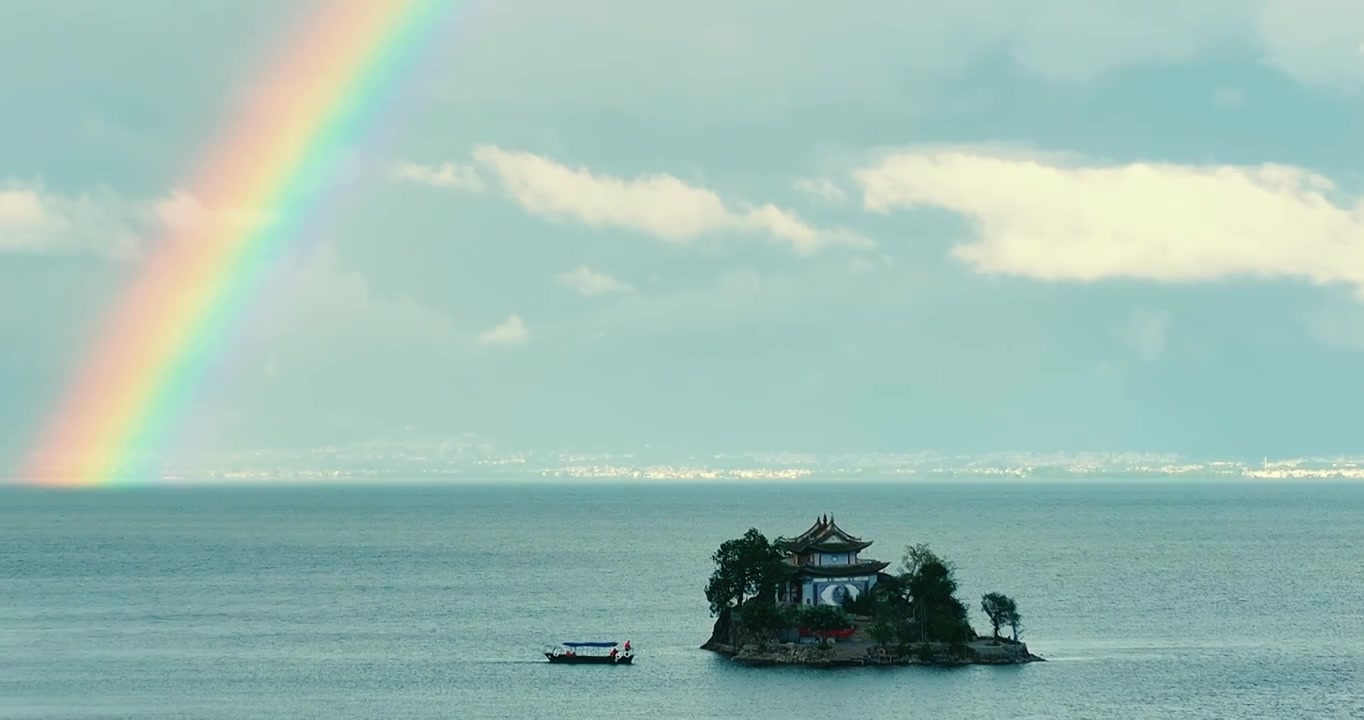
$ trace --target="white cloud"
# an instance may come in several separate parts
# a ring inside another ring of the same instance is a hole
[[[481,333],[478,338],[478,343],[486,345],[523,345],[528,341],[529,337],[528,329],[519,315],[513,314],[501,323]]]
[[[50,192],[39,186],[12,182],[0,187],[0,252],[86,252],[116,257],[125,257],[135,254],[140,244],[138,219],[134,206],[113,193],[101,192],[77,195],[66,195]]]
[[[152,214],[164,227],[176,232],[191,232],[222,223],[243,227],[260,227],[274,221],[275,217],[272,213],[255,210],[210,208],[206,206],[194,195],[183,190],[175,190],[165,197],[155,202],[152,207]]]
[[[531,153],[508,151],[489,146],[479,146],[474,153],[475,159],[496,174],[506,191],[529,213],[549,217],[571,217],[592,226],[616,226],[638,230],[673,242],[685,242],[703,233],[730,223],[730,214],[717,194],[711,191],[691,186],[672,176],[664,174],[645,175],[632,180],[596,175],[584,168],[573,169]]]
[[[30,227],[41,225],[46,218],[44,203],[37,193],[29,190],[2,190],[0,194],[0,227]]]
[[[608,274],[594,270],[586,265],[580,265],[573,270],[560,274],[557,278],[561,285],[571,289],[586,297],[590,297],[613,293],[626,292],[631,292],[635,289],[630,285]]]
[[[976,239],[953,249],[952,254],[980,272],[1010,274],[1046,280],[1091,281],[1113,277],[1183,282],[1242,276],[1298,278],[1317,283],[1349,283],[1364,293],[1364,205],[1360,198],[1332,199],[1340,194],[1328,178],[1303,169],[1279,165],[1241,166],[1200,166],[1137,163],[1122,165],[1082,164],[1050,158],[957,150],[925,149],[899,152],[855,173],[867,210],[885,212],[898,207],[930,206],[955,211],[973,223]]]
[[[1166,350],[1169,322],[1169,311],[1154,311],[1136,307],[1120,329],[1120,336],[1123,342],[1145,360],[1151,362],[1162,356]]]
[[[156,200],[131,200],[106,190],[69,195],[50,192],[40,186],[12,183],[0,189],[0,251],[88,253],[126,259],[140,255],[148,243],[160,239],[166,232],[189,234],[222,224],[243,228],[258,227],[274,220],[274,215],[261,211],[231,208],[210,208],[189,192],[177,189]]]
[[[846,198],[845,191],[828,178],[800,178],[793,182],[794,189],[832,203],[842,203]]]
[[[739,210],[729,207],[715,191],[690,185],[668,174],[654,174],[625,179],[599,174],[584,168],[571,168],[541,156],[482,145],[474,150],[474,159],[497,177],[503,188],[527,213],[553,219],[572,219],[594,227],[613,227],[639,231],[674,244],[689,244],[708,234],[734,231],[763,233],[786,244],[798,254],[808,255],[830,246],[869,247],[872,243],[847,229],[824,230],[809,225],[791,212],[769,204]]]
[[[393,176],[399,179],[429,186],[458,189],[473,192],[479,192],[485,189],[485,184],[474,167],[462,164],[444,163],[438,166],[429,166],[399,160],[392,165]]]
[[[846,228],[822,229],[813,227],[792,213],[770,204],[748,210],[739,220],[741,225],[766,232],[776,238],[786,241],[798,255],[811,255],[826,247],[839,246],[864,249],[873,247],[873,242]]]

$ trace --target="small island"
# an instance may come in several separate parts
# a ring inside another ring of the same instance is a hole
[[[884,572],[890,563],[861,556],[871,544],[840,529],[831,515],[822,515],[804,534],[771,542],[755,528],[722,544],[712,557],[715,567],[705,590],[715,622],[712,636],[701,648],[730,656],[735,662],[751,665],[804,665],[817,666],[1017,664],[1039,661],[1019,639],[1022,617],[1014,600],[997,591],[983,595],[980,607],[994,631],[989,636],[978,635],[969,623],[967,606],[956,597],[955,567],[922,544],[907,547],[897,573]]]

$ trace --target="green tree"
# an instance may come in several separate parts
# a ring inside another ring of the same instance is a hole
[[[1019,637],[1022,631],[1022,616],[1015,607],[1012,607],[1007,616],[1007,623],[1011,629],[1012,633],[1012,638],[1015,642],[1019,641]]]
[[[920,640],[919,624],[905,619],[895,624],[896,633],[895,637],[900,648],[901,652],[903,652],[916,641]]]
[[[742,605],[739,612],[739,623],[742,628],[753,635],[765,640],[771,640],[782,630],[790,626],[789,615],[784,608],[770,602],[751,600]]]
[[[724,542],[711,557],[715,567],[705,590],[712,615],[719,615],[724,608],[740,608],[747,597],[774,598],[777,584],[786,572],[781,553],[758,529],[750,528],[742,537]]]
[[[897,629],[894,623],[886,619],[878,620],[867,629],[867,633],[880,647],[885,647],[894,642],[897,636]]]
[[[986,615],[992,627],[993,637],[999,640],[1001,627],[1010,624],[1011,618],[1017,616],[1017,610],[1015,601],[1002,593],[993,592],[982,595],[981,608]]]
[[[889,616],[898,619],[908,619],[911,615],[911,598],[905,577],[896,575],[882,575],[870,592],[874,600],[875,614],[879,617]]]
[[[961,643],[971,639],[975,635],[969,624],[967,608],[955,596],[958,587],[955,577],[955,566],[934,555],[924,544],[907,549],[904,565],[906,572],[902,579],[910,597],[911,615],[918,624],[920,641],[935,641]]]
[[[875,614],[881,600],[875,592],[868,591],[855,594],[850,593],[843,596],[840,605],[844,611],[851,615],[869,616]]]
[[[954,573],[956,568],[951,562],[943,559],[934,553],[926,543],[921,543],[914,545],[907,545],[902,556],[900,572],[901,577],[913,577],[918,575],[923,566],[929,563],[937,563],[947,568],[950,572]]]
[[[804,607],[800,614],[800,627],[813,631],[823,644],[827,644],[827,634],[851,627],[851,622],[846,613],[840,607],[829,605],[814,605]]]

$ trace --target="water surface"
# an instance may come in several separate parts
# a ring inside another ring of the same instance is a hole
[[[801,717],[822,716],[1214,718],[1361,717],[1364,706],[1364,484],[1081,483],[620,485],[158,489],[70,492],[0,489],[0,717],[278,718],[283,717],[595,717],[623,711],[638,717]],[[821,512],[832,512],[845,530],[876,541],[866,555],[895,560],[906,542],[926,542],[958,564],[963,597],[974,606],[983,592],[1001,590],[1019,600],[1029,646],[1052,661],[1020,667],[912,668],[836,671],[740,668],[697,648],[711,629],[703,589],[713,548],[754,524],[770,536],[801,533]],[[634,667],[550,667],[537,653],[548,643],[586,639],[631,639],[639,653]]]

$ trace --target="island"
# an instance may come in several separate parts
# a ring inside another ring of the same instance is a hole
[[[908,546],[896,573],[885,572],[891,563],[866,557],[861,553],[873,543],[844,532],[827,513],[799,536],[771,541],[754,527],[741,537],[724,542],[712,556],[714,569],[705,590],[715,622],[711,637],[701,648],[730,656],[734,662],[756,666],[776,665],[845,666],[906,665],[1022,664],[1039,660],[1019,638],[1023,618],[1014,599],[996,591],[983,595],[979,606],[993,629],[991,635],[978,635],[970,624],[967,606],[957,598],[956,567],[924,544]]]

